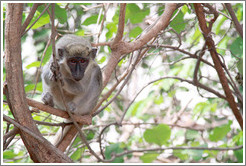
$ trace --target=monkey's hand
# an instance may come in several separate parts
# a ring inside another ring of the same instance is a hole
[[[59,65],[54,62],[52,62],[50,68],[50,69],[53,74],[51,78],[52,81],[57,81],[55,82],[60,81],[62,86],[64,85],[64,82],[62,78],[62,75],[59,70]]]
[[[48,92],[44,94],[42,98],[42,101],[45,102],[43,103],[52,107],[54,107],[54,105],[53,96]]]

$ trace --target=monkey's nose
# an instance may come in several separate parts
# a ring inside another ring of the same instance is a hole
[[[83,78],[84,74],[80,73],[78,74],[73,75],[73,77],[75,81],[79,81]]]

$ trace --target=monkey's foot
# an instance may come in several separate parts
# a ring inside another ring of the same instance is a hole
[[[43,103],[52,107],[54,107],[54,105],[53,96],[48,92],[46,92],[44,96],[43,94],[42,101],[45,102]]]
[[[73,113],[74,113],[76,108],[76,104],[73,102],[68,102],[68,104],[67,105],[69,110]]]

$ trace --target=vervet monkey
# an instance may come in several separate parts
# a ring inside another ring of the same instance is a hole
[[[85,39],[81,37],[74,35],[65,35],[61,38],[60,38],[56,45],[56,57],[60,73],[59,74],[59,78],[62,83],[63,95],[66,103],[68,107],[73,113],[83,115],[89,114],[95,106],[100,95],[102,90],[102,74],[100,68],[94,59],[96,55],[96,49],[92,48],[90,43]],[[58,80],[54,76],[54,71],[56,70],[53,59],[52,57],[49,62],[43,68],[42,77],[43,91],[43,95],[42,99],[44,103],[49,105],[54,106],[60,109],[66,110],[58,84]],[[69,126],[66,126],[64,130],[59,130],[56,137],[54,141],[55,146],[59,142],[69,129]]]

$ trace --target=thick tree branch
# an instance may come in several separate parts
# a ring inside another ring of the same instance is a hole
[[[239,111],[237,107],[237,105],[235,101],[230,88],[228,84],[227,77],[226,79],[225,73],[221,64],[223,64],[222,63],[219,58],[217,53],[216,50],[213,39],[212,38],[211,33],[208,28],[206,24],[205,16],[203,12],[203,9],[201,5],[202,4],[196,3],[194,5],[197,17],[198,17],[199,24],[207,45],[214,63],[214,65],[218,75],[223,88],[226,96],[226,100],[227,100],[237,120],[242,130],[243,128],[243,121],[242,116]]]
[[[165,6],[165,10],[163,14],[161,15],[159,20],[153,25],[151,25],[152,28],[146,33],[144,34],[134,42],[130,43],[120,40],[114,40],[114,44],[112,45],[111,46],[112,54],[108,62],[104,71],[103,72],[103,87],[105,87],[109,81],[112,73],[116,67],[118,63],[118,62],[122,55],[127,54],[134,51],[139,49],[145,45],[147,43],[153,38],[157,36],[159,32],[163,30],[168,26],[173,13],[175,11],[177,4],[173,3],[167,3]],[[121,30],[118,30],[119,34],[122,32],[122,28]],[[119,25],[121,21],[121,18],[119,18]],[[116,38],[120,38],[121,36],[119,35],[120,36]]]
[[[61,117],[66,119],[70,119],[68,118],[70,117],[66,111],[54,108],[47,105],[41,103],[34,100],[30,99],[27,98],[27,101],[28,105],[32,106],[33,107],[37,108],[48,113]],[[91,124],[91,116],[89,115],[85,115],[83,116],[75,114],[72,114],[73,119],[78,122],[82,124],[87,125]]]

